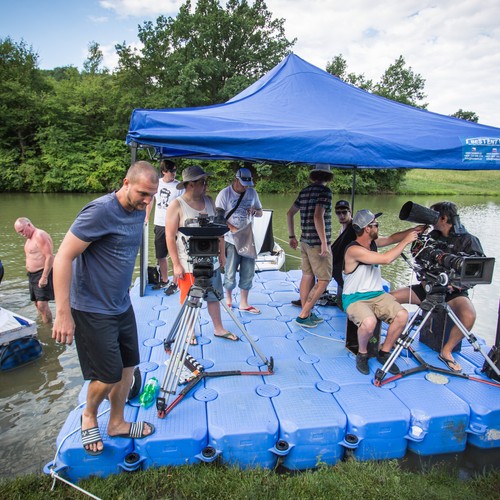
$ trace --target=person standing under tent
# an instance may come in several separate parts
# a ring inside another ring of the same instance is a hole
[[[158,190],[155,196],[155,202],[148,205],[146,212],[146,223],[154,206],[155,206],[154,225],[154,237],[155,253],[160,272],[160,283],[156,286],[160,288],[165,288],[165,295],[171,295],[178,292],[177,281],[174,277],[169,285],[168,249],[166,242],[165,230],[167,209],[169,205],[174,199],[183,194],[184,189],[177,189],[178,182],[175,180],[176,170],[176,166],[174,162],[163,158],[160,162],[160,171],[162,176],[159,181]]]
[[[236,248],[232,233],[244,227],[252,217],[262,217],[263,213],[259,197],[254,187],[251,171],[247,168],[240,168],[236,173],[235,178],[231,184],[219,192],[215,202],[216,208],[224,211],[228,226],[230,230],[224,235],[225,245],[226,261],[224,279],[224,286],[226,293],[227,306],[232,307],[232,292],[236,286],[236,273],[239,267],[239,279],[240,299],[239,310],[255,314],[260,314],[260,310],[253,306],[249,305],[248,300],[249,291],[252,287],[253,279],[255,272],[255,259],[239,255]]]
[[[173,201],[167,209],[166,228],[166,237],[168,249],[172,262],[174,275],[177,279],[180,290],[180,303],[184,302],[191,287],[194,283],[193,266],[190,260],[186,247],[189,238],[180,232],[178,228],[187,226],[190,218],[193,222],[201,215],[207,215],[212,218],[216,215],[213,199],[206,194],[207,178],[213,174],[204,171],[199,165],[190,165],[182,171],[182,181],[178,183],[177,189],[186,189],[184,193]],[[219,300],[213,292],[209,291],[206,298],[208,312],[213,323],[215,337],[235,341],[240,340],[237,336],[223,327]],[[225,266],[224,240],[221,236],[218,259],[214,256],[214,273],[211,279],[210,286],[218,291],[222,298],[223,294],[220,266]],[[196,345],[197,341],[193,331],[190,341],[192,345]]]
[[[294,216],[300,211],[301,238],[302,275],[300,287],[301,312],[295,321],[301,326],[308,328],[315,328],[323,319],[312,313],[312,309],[329,284],[332,275],[331,240],[331,217],[332,191],[325,185],[334,178],[329,165],[319,164],[310,173],[311,184],[301,191],[287,213],[287,221],[291,248],[296,249],[298,244],[294,228]]]

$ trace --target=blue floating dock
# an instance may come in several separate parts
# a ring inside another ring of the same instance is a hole
[[[263,311],[259,316],[233,309],[252,341],[242,334],[225,310],[221,312],[224,326],[240,337],[239,343],[216,338],[204,303],[195,332],[199,345],[189,347],[189,353],[209,372],[231,371],[252,372],[257,374],[203,378],[164,418],[159,418],[155,405],[147,409],[140,407],[137,396],[126,405],[126,419],[145,420],[154,424],[156,433],[144,439],[110,438],[106,433],[109,405],[106,400],[100,407],[99,425],[105,448],[103,454],[93,457],[84,452],[80,436],[80,418],[86,395],[86,383],[57,438],[56,459],[46,466],[74,481],[93,475],[103,476],[143,468],[180,465],[214,461],[243,468],[283,466],[293,470],[313,468],[320,463],[334,464],[348,456],[361,460],[400,459],[409,451],[421,455],[463,452],[468,445],[479,448],[500,448],[500,387],[471,380],[423,370],[376,388],[373,382],[375,373],[380,366],[375,359],[369,359],[370,375],[364,376],[355,369],[355,356],[345,347],[346,315],[334,306],[317,306],[315,312],[326,320],[313,330],[303,329],[293,321],[300,311],[289,302],[297,297],[301,271],[270,271],[256,275],[254,288],[250,293],[251,303]],[[147,286],[145,297],[140,297],[137,283],[131,292],[139,330],[142,384],[154,376],[162,383],[167,367],[168,358],[163,345],[180,310],[179,295],[168,296]],[[461,352],[455,354],[468,376],[491,382],[480,371],[485,359],[464,340]],[[428,363],[442,368],[436,352],[416,339],[411,347]],[[402,371],[414,368],[420,364],[404,349],[396,362]],[[265,357],[274,359],[274,373],[266,375],[267,367],[252,346],[252,342]],[[237,289],[232,303],[238,305]],[[185,386],[179,387],[169,404]]]

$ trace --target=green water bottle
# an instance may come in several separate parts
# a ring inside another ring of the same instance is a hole
[[[153,376],[146,384],[142,392],[139,397],[141,407],[148,408],[153,404],[159,391],[159,384],[158,380]]]

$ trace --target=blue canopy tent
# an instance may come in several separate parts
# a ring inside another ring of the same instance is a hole
[[[127,141],[132,147],[151,146],[161,149],[161,156],[209,159],[238,159],[256,162],[325,163],[341,168],[410,168],[476,170],[495,170],[500,168],[500,129],[426,111],[392,101],[356,88],[291,54],[273,69],[248,88],[224,104],[195,108],[169,109],[135,109],[132,116]]]
[[[132,149],[133,162],[139,147],[154,147],[162,157],[179,157],[201,159],[235,159],[256,162],[271,162],[312,164],[323,163],[337,167],[354,169],[353,186],[356,169],[371,168],[414,168],[470,170],[496,170],[500,168],[500,129],[426,111],[392,101],[356,88],[291,54],[273,69],[249,87],[225,103],[207,107],[172,109],[135,109],[132,115],[127,140]],[[144,291],[147,260],[147,251],[141,251],[141,292]]]

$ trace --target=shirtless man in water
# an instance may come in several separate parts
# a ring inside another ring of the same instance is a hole
[[[52,280],[52,267],[54,259],[52,239],[48,233],[34,226],[28,218],[20,217],[15,222],[14,227],[16,232],[27,239],[24,249],[26,256],[26,268],[28,272],[30,293],[31,300],[35,302],[37,309],[41,316],[44,323],[50,323],[52,320],[52,314],[47,301],[54,300],[54,294]]]

